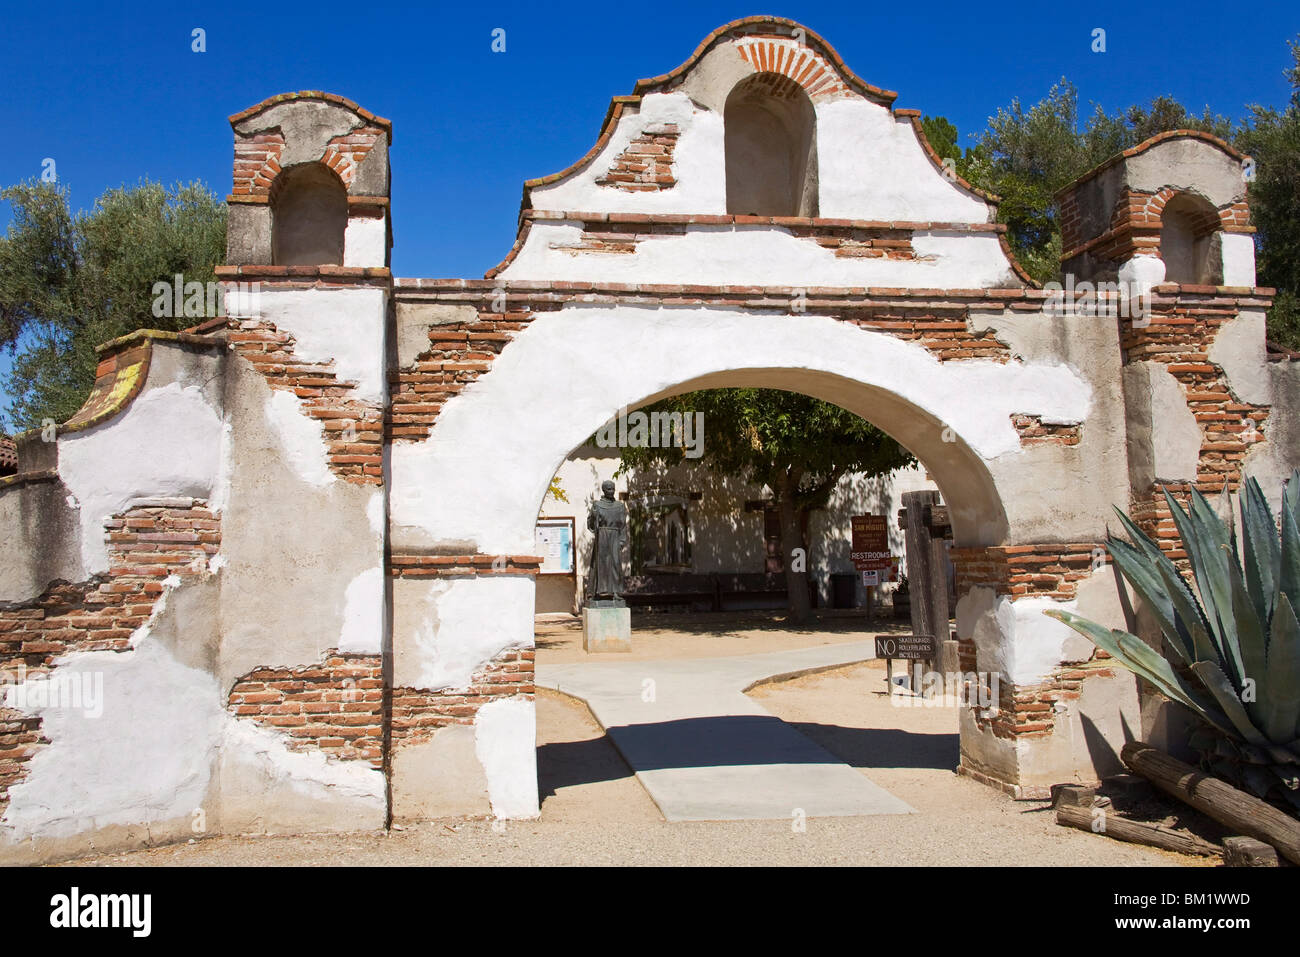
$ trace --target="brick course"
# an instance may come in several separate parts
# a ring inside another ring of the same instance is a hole
[[[356,383],[338,379],[333,361],[321,364],[309,363],[293,354],[294,338],[266,320],[232,318],[221,328],[211,328],[209,333],[223,335],[238,354],[250,362],[272,388],[291,392],[301,400],[304,412],[321,423],[328,449],[328,465],[333,472],[346,481],[364,485],[381,485],[383,481],[382,459],[383,413],[377,406],[352,398]]]
[[[488,664],[473,675],[467,688],[442,691],[429,691],[404,687],[394,688],[392,694],[392,749],[426,741],[439,729],[451,724],[473,724],[479,709],[490,702],[519,695],[533,698],[535,693],[534,676],[535,653],[533,649],[509,649],[499,654]]]
[[[342,655],[335,649],[328,649],[319,664],[291,668],[269,667],[256,669],[242,676],[231,688],[226,708],[235,716],[252,720],[287,737],[290,750],[318,750],[340,760],[364,760],[379,768],[383,766],[383,744],[384,684],[381,655]]]
[[[674,153],[679,135],[677,124],[657,124],[647,128],[638,136],[615,158],[608,171],[596,180],[598,185],[630,191],[659,191],[672,188],[676,182],[673,172]]]

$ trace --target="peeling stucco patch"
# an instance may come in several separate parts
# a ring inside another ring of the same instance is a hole
[[[1151,406],[1152,448],[1155,479],[1167,481],[1196,481],[1203,435],[1194,415],[1188,405],[1183,388],[1175,377],[1160,363],[1143,363],[1148,374]]]
[[[1265,351],[1265,313],[1258,310],[1242,310],[1239,314],[1221,326],[1208,352],[1209,361],[1220,366],[1223,370],[1233,395],[1245,403],[1267,405],[1273,401],[1271,385]]]
[[[226,716],[213,675],[180,664],[158,641],[145,640],[131,652],[88,652],[69,655],[59,661],[53,674],[68,679],[87,674],[102,686],[102,715],[91,718],[80,708],[47,706],[31,709],[42,717],[42,731],[51,743],[31,757],[26,778],[9,790],[10,804],[0,825],[17,839],[67,836],[112,825],[158,822],[189,816],[206,801]]]
[[[534,700],[521,696],[491,702],[480,708],[475,720],[475,746],[476,754],[485,771],[492,810],[496,817],[504,819],[530,819],[539,816],[535,750],[536,726]]]
[[[384,800],[384,781],[382,772],[363,761],[347,761],[331,760],[321,751],[289,750],[284,736],[251,721],[232,718],[223,731],[222,746],[227,752],[257,766],[268,783],[287,786],[306,795],[319,798],[346,797],[382,804]]]
[[[267,421],[271,424],[284,454],[285,463],[305,482],[322,488],[333,483],[338,479],[329,467],[323,427],[320,421],[306,414],[299,399],[291,393],[283,390],[274,390],[269,393],[266,410]]]
[[[532,581],[520,575],[455,579],[431,583],[426,594],[425,613],[415,631],[410,647],[415,651],[416,663],[406,665],[417,675],[413,685],[426,691],[468,687],[475,673],[506,649],[523,646],[531,640],[534,597]]]
[[[382,568],[376,567],[362,572],[353,578],[346,588],[342,628],[337,645],[338,651],[343,654],[381,654],[384,619],[384,582]]]
[[[331,362],[339,380],[356,383],[350,398],[377,405],[383,402],[385,393],[385,366],[384,342],[386,297],[380,289],[338,289],[334,290],[262,290],[260,303],[261,317],[294,338],[293,354],[308,363],[326,364]]]
[[[108,567],[103,521],[122,511],[130,500],[141,496],[208,498],[219,484],[221,470],[223,419],[205,398],[201,388],[173,383],[142,393],[124,414],[90,430],[59,437],[59,473],[63,481],[81,507],[83,563],[88,574],[104,573]]]

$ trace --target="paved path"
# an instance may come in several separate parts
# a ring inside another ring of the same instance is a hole
[[[718,658],[620,662],[613,660],[538,666],[535,683],[584,700],[668,821],[764,819],[791,819],[799,810],[808,817],[914,813],[912,808],[766,710],[743,692],[763,679],[873,659],[875,643],[868,641],[814,647],[792,651]]]

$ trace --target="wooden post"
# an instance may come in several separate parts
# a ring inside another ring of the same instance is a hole
[[[937,500],[937,493],[932,491],[903,492],[902,500],[905,511],[904,535],[910,592],[910,614],[913,635],[934,635],[933,604],[931,597],[931,535],[926,520],[926,508]]]
[[[910,609],[913,635],[932,635],[937,656],[945,641],[949,639],[949,617],[947,555],[943,532],[949,525],[946,507],[939,505],[939,493],[934,491],[904,492],[902,499],[904,509],[901,518],[904,531],[910,594]],[[928,659],[925,668],[931,671],[935,666],[935,659]]]
[[[1279,867],[1277,850],[1270,845],[1249,837],[1237,836],[1224,838],[1223,849],[1224,864],[1229,867]]]
[[[936,656],[940,655],[945,641],[949,639],[949,619],[947,557],[948,553],[943,537],[939,535],[930,539],[930,563],[929,561],[931,614]],[[941,662],[936,661],[926,665],[932,669]],[[930,529],[933,537],[935,531],[933,524]]]

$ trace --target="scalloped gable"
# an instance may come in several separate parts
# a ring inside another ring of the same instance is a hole
[[[721,27],[706,38],[686,62],[665,75],[638,81],[633,95],[613,98],[598,140],[589,152],[566,170],[526,182],[521,212],[532,210],[662,214],[721,214],[726,212],[724,108],[729,95],[739,82],[757,74],[773,74],[773,91],[780,96],[802,88],[815,107],[820,216],[855,220],[984,223],[992,221],[997,198],[973,188],[943,166],[925,139],[914,111],[892,110],[897,94],[863,82],[820,36],[792,21],[774,18],[747,18]],[[672,143],[655,141],[670,126]]]

